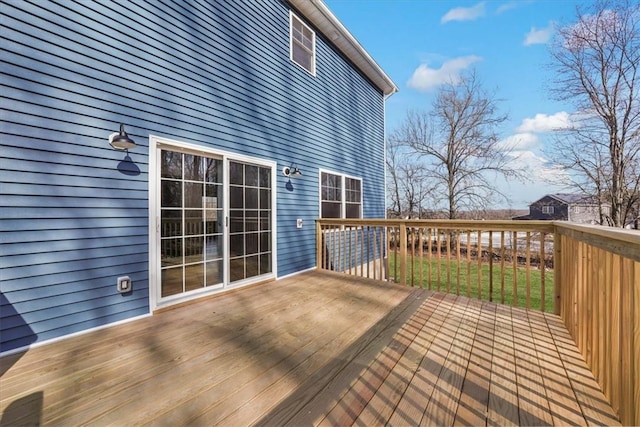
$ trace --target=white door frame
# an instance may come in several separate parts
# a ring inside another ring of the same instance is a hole
[[[277,278],[277,196],[276,177],[277,162],[248,156],[204,146],[170,139],[153,135],[149,135],[149,168],[148,179],[149,191],[148,195],[149,207],[149,304],[151,313],[157,309],[198,298],[205,295],[210,295],[250,284],[270,278]],[[211,289],[205,288],[160,301],[160,283],[161,279],[160,262],[160,184],[160,177],[158,148],[165,148],[199,155],[219,157],[223,158],[223,192],[224,196],[223,211],[225,222],[223,234],[224,276],[222,288]],[[230,285],[228,262],[229,262],[228,246],[229,242],[228,222],[229,212],[229,186],[228,165],[229,161],[243,162],[271,168],[271,223],[272,273],[254,277]]]

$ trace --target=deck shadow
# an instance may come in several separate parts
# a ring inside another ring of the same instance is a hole
[[[42,425],[43,402],[44,393],[40,391],[28,395],[14,401],[6,407],[1,416],[0,421],[0,426],[9,426],[13,425],[26,426],[38,426]]]
[[[427,293],[415,290],[357,340],[306,380],[298,388],[263,417],[257,421],[256,426],[265,426],[284,425],[290,422],[295,416],[297,424],[301,422],[298,416],[311,420],[315,419],[325,414],[331,402],[335,400],[336,393],[321,393],[328,389],[337,391],[348,390],[351,383],[359,377],[361,369],[346,369],[350,366],[354,366],[355,359],[364,359],[367,363],[355,365],[359,368],[365,368],[384,348],[388,346],[393,337],[415,313],[428,297]],[[300,413],[304,408],[305,414]],[[313,406],[309,405],[313,400]]]

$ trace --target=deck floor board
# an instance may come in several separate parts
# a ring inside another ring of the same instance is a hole
[[[568,333],[557,316],[437,292],[323,272],[311,272],[225,294],[130,322],[30,349],[0,359],[0,425],[78,425],[288,425],[547,425],[615,425],[619,422]]]

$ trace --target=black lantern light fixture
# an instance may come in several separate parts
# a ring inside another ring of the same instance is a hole
[[[282,171],[282,172],[285,177],[294,178],[298,177],[302,175],[302,173],[298,167],[297,164],[293,164],[290,166],[285,166]]]
[[[111,146],[115,149],[120,150],[128,150],[136,147],[135,143],[127,134],[124,129],[124,124],[120,123],[120,131],[112,134],[109,137],[109,142]]]

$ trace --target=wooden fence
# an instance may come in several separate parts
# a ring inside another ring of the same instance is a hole
[[[381,280],[388,280],[501,303],[553,312],[561,317],[607,397],[624,425],[640,425],[640,232],[549,221],[453,221],[419,220],[338,220],[322,219],[317,221],[317,268]]]

